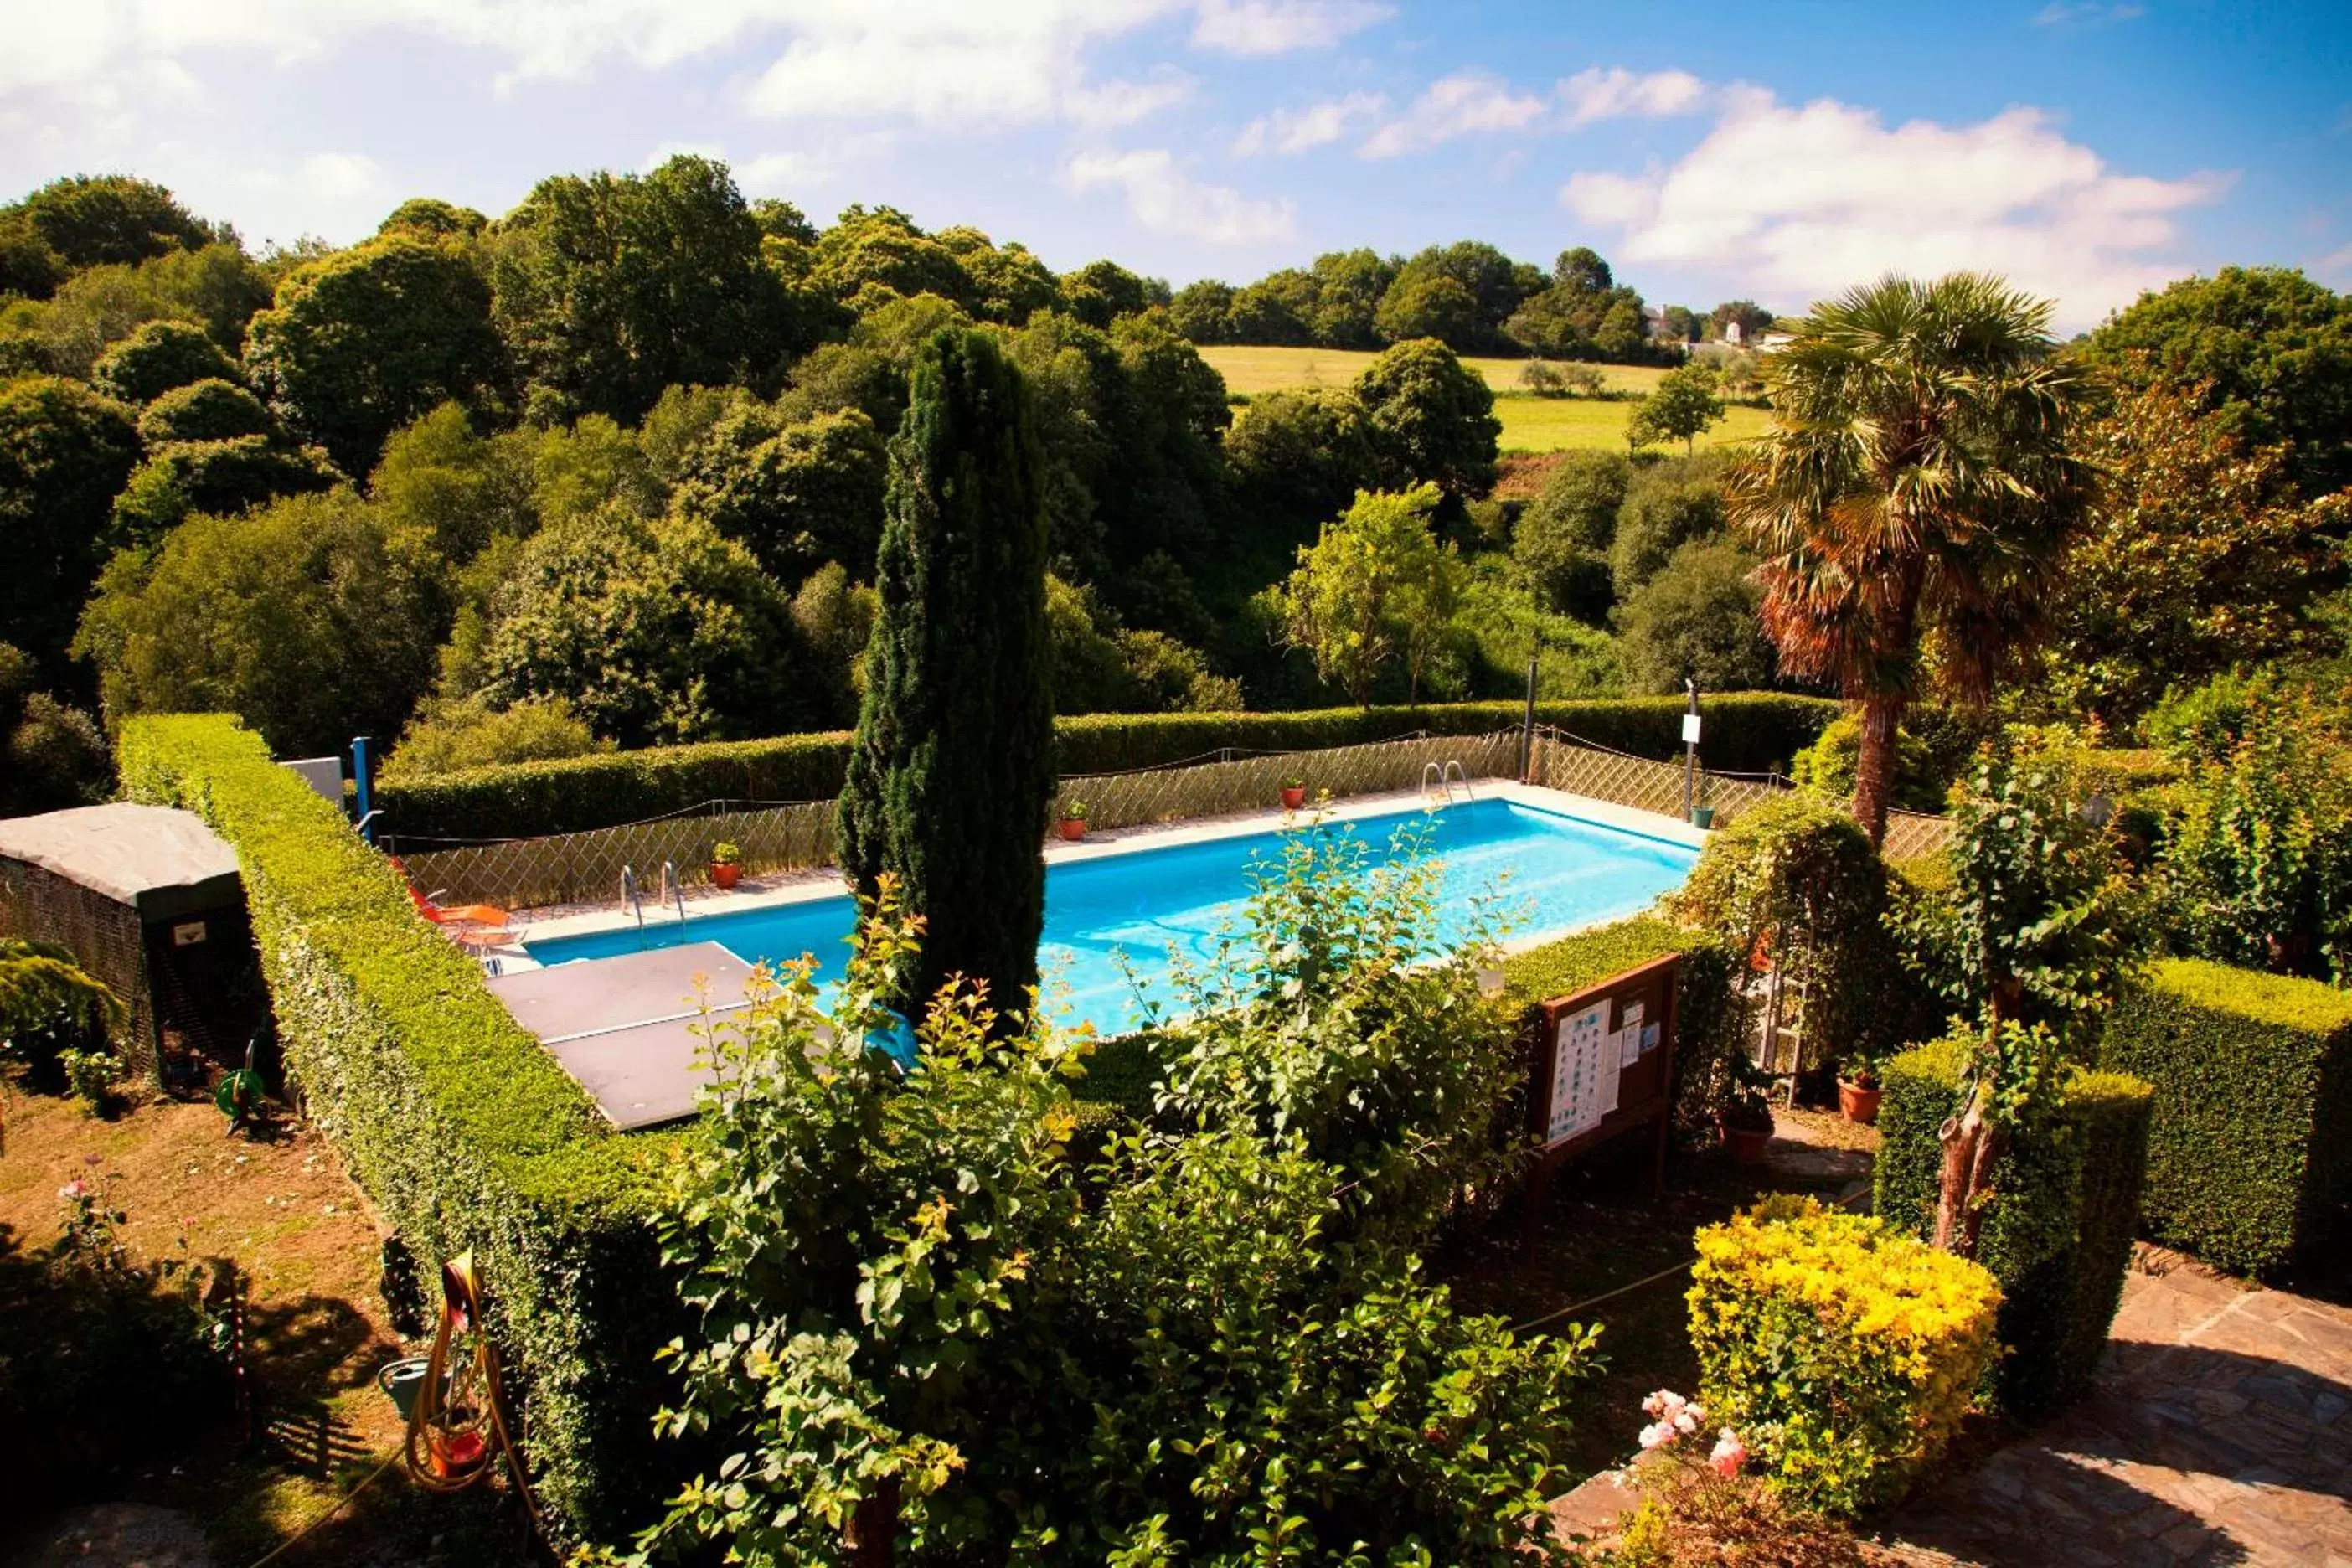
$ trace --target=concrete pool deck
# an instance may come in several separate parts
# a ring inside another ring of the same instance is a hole
[[[1047,840],[1043,853],[1047,867],[1259,834],[1289,824],[1343,824],[1395,816],[1429,803],[1430,795],[1417,788],[1345,798],[1317,810],[1260,809],[1171,824],[1149,824],[1094,832],[1081,841]],[[1675,817],[1507,779],[1471,780],[1471,799],[1509,802],[1686,848],[1702,848],[1708,835]],[[841,895],[845,889],[838,869],[829,867],[745,879],[730,891],[705,884],[682,889],[687,920],[775,909]],[[524,945],[496,950],[503,973],[541,967],[528,952],[528,942],[629,928],[637,917],[610,900],[513,911],[509,923]],[[649,927],[678,920],[676,903],[656,906],[649,891],[644,922]],[[1558,931],[1506,942],[1506,952],[1555,939]]]

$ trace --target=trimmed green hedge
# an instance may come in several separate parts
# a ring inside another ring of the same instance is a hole
[[[2137,1226],[2147,1165],[2153,1089],[2143,1079],[2111,1072],[2077,1072],[2062,1090],[2056,1114],[2011,1143],[1995,1177],[1995,1193],[1979,1236],[1979,1257],[2003,1287],[1998,1335],[2009,1352],[1994,1370],[1993,1403],[2020,1420],[2039,1420],[2087,1390],[2118,1306]],[[1940,1126],[1954,1109],[1967,1044],[1945,1039],[1895,1056],[1883,1068],[1874,1200],[1877,1213],[1891,1225],[1926,1238],[1932,1237],[1940,1181]]]
[[[395,872],[353,834],[341,814],[269,757],[262,741],[226,715],[131,718],[119,742],[122,787],[132,799],[188,808],[236,848],[290,1081],[376,1206],[428,1272],[457,1252],[473,1250],[490,1292],[493,1323],[526,1411],[524,1445],[541,1501],[560,1539],[619,1540],[672,1483],[682,1456],[654,1451],[652,1418],[661,1398],[653,1354],[686,1321],[659,1265],[649,1217],[659,1169],[675,1136],[620,1136],[598,1117],[578,1087],[487,990],[478,964],[416,918]]]
[[[1718,1062],[1737,1046],[1738,1018],[1731,989],[1732,955],[1702,934],[1646,914],[1584,931],[1505,959],[1506,1000],[1532,1023],[1535,1008],[1545,1000],[1571,994],[1664,955],[1680,953],[1676,997],[1676,1048],[1673,1088],[1675,1132],[1687,1148],[1713,1141]]]
[[[470,770],[424,778],[385,777],[373,795],[389,832],[429,837],[501,838],[592,829],[656,816],[717,799],[820,800],[838,795],[846,765],[849,732],[833,731],[745,742],[667,747]],[[1254,713],[1097,714],[1058,719],[1059,766],[1065,775],[1126,772],[1179,762],[1228,747],[1264,751],[1307,750],[1365,743],[1416,733],[1484,734],[1518,725],[1524,708],[1515,701]],[[1840,710],[1829,700],[1779,693],[1731,693],[1706,699],[1704,763],[1720,771],[1767,771],[1785,766]],[[1670,761],[1680,757],[1683,698],[1660,697],[1538,704],[1538,721],[1617,750]]]
[[[2274,1269],[2327,1240],[2340,1229],[2352,1194],[2352,995],[2319,983],[2247,971],[2196,960],[2163,961],[2109,1016],[2101,1065],[2147,1079],[2157,1087],[2144,1220],[2153,1237],[2223,1268],[2257,1274]]]

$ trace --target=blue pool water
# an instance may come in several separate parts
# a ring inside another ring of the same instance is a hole
[[[1242,922],[1250,891],[1249,868],[1272,863],[1279,849],[1281,829],[1050,865],[1040,968],[1058,992],[1055,1011],[1065,1023],[1089,1022],[1108,1035],[1135,1026],[1137,995],[1117,956],[1122,952],[1147,984],[1165,977],[1171,945],[1199,958],[1213,952],[1221,929]],[[1458,805],[1429,816],[1414,807],[1322,830],[1352,832],[1382,856],[1408,853],[1442,859],[1440,905],[1445,937],[1459,935],[1477,895],[1498,892],[1515,937],[1539,935],[1639,911],[1682,882],[1697,857],[1695,849],[1513,802],[1491,799]],[[769,909],[668,921],[529,942],[530,954],[548,965],[692,941],[716,941],[746,961],[785,961],[809,952],[820,958],[819,984],[839,979],[855,908],[846,894]],[[1398,848],[1394,837],[1408,821],[1433,829]]]

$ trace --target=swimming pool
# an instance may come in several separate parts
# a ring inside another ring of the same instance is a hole
[[[1487,797],[1427,815],[1416,807],[1362,817],[1325,830],[1354,832],[1376,853],[1439,859],[1442,935],[1454,939],[1467,923],[1475,897],[1499,889],[1517,937],[1537,936],[1637,912],[1682,882],[1698,855],[1696,848],[1510,800]],[[1281,828],[1057,862],[1049,865],[1040,969],[1058,988],[1055,1013],[1066,1023],[1089,1022],[1107,1035],[1134,1027],[1137,996],[1118,956],[1123,952],[1139,977],[1150,982],[1166,976],[1171,945],[1197,957],[1212,952],[1221,928],[1242,921],[1250,891],[1248,870],[1278,856]],[[817,955],[820,984],[840,977],[855,908],[844,893],[744,911],[528,941],[530,956],[550,965],[692,942],[717,942],[747,962]],[[1396,847],[1397,830],[1409,822],[1428,824],[1432,831]]]

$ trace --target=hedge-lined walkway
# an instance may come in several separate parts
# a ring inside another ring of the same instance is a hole
[[[1908,1506],[1894,1522],[1905,1561],[1924,1564],[2041,1565],[2239,1564],[2352,1568],[2352,1309],[2209,1275],[2173,1255],[2149,1251],[2129,1278],[2095,1392],[2071,1411]]]

